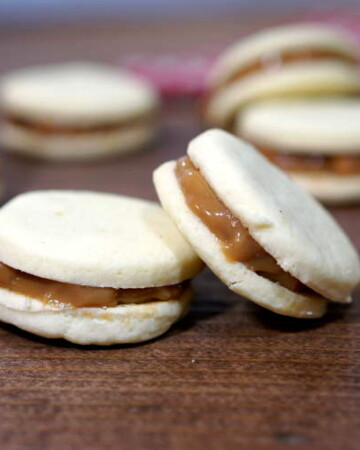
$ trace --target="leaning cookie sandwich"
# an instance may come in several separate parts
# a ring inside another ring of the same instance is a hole
[[[157,204],[148,201],[108,194],[80,191],[38,191],[20,195],[0,209],[0,319],[35,334],[50,338],[63,338],[75,343],[103,345],[140,342],[159,336],[186,313],[192,295],[189,281],[202,267],[201,262],[167,216]]]
[[[327,300],[345,303],[350,302],[352,291],[360,279],[360,267],[357,253],[345,234],[326,211],[308,194],[268,161],[250,145],[222,130],[210,130],[200,135],[190,143],[186,157],[163,164],[154,172],[154,182],[162,205],[197,253],[216,275],[233,291],[279,314],[302,318],[317,318],[325,313]]]

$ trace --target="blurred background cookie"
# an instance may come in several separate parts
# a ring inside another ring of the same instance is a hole
[[[203,108],[204,120],[207,124],[233,130],[234,117],[238,111],[250,102],[263,98],[274,97],[312,95],[317,97],[327,95],[348,95],[360,92],[360,75],[357,67],[358,49],[352,37],[331,27],[317,24],[301,24],[274,28],[261,32],[234,44],[220,56],[210,71],[208,81],[208,89]]]
[[[316,23],[288,25],[266,30],[239,41],[221,54],[208,74],[208,84],[202,111],[204,122],[226,129],[252,142],[273,162],[287,172],[320,200],[326,203],[344,203],[358,201],[360,197],[359,133],[357,124],[359,119],[360,105],[358,98],[360,91],[359,48],[357,41],[351,34],[332,26]]]
[[[328,203],[341,203],[360,200],[360,100],[353,98],[309,99],[272,100],[255,103],[242,111],[236,119],[235,128],[236,133],[254,144],[269,159],[288,173],[319,199]]]
[[[21,70],[8,74],[3,78],[1,86],[1,100],[4,118],[1,134],[1,140],[4,147],[10,151],[21,153],[41,158],[55,160],[88,159],[134,151],[144,147],[154,136],[156,130],[159,99],[155,90],[146,82],[131,73],[106,65],[80,62],[37,67]]]

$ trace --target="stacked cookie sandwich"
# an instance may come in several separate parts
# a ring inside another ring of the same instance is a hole
[[[204,103],[203,113],[206,123],[226,129],[252,142],[273,162],[286,171],[319,199],[326,202],[341,203],[360,199],[360,135],[357,124],[360,113],[360,73],[358,69],[359,50],[352,38],[346,34],[330,27],[321,25],[295,25],[271,29],[236,43],[220,57],[209,76],[208,93]]]

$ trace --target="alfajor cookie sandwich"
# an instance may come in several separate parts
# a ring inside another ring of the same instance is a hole
[[[360,279],[360,265],[357,253],[348,238],[322,206],[299,186],[292,182],[289,177],[269,162],[249,144],[221,130],[208,130],[190,142],[185,158],[163,164],[154,173],[155,186],[162,205],[199,256],[222,281],[233,291],[276,313],[301,318],[318,318],[326,312],[327,300],[344,303],[351,302],[351,294]]]
[[[148,144],[155,134],[159,104],[159,97],[154,88],[133,74],[114,67],[91,63],[67,63],[29,68],[10,73],[3,77],[0,88],[0,100],[4,118],[0,136],[2,143],[8,150],[41,158],[55,160],[88,159],[138,150]]]
[[[156,203],[117,195],[82,191],[36,191],[19,195],[0,209],[0,319],[35,334],[49,338],[62,338],[78,344],[108,345],[118,343],[134,343],[151,339],[164,333],[187,312],[192,294],[189,280],[203,268],[201,262],[168,217]]]
[[[358,67],[359,48],[353,38],[344,32],[330,26],[315,24],[300,24],[269,29],[239,41],[233,45],[218,58],[209,74],[207,93],[203,107],[203,115],[206,123],[232,130],[234,117],[238,110],[252,101],[269,97],[315,95],[349,95],[360,92],[360,79]]]
[[[254,144],[268,159],[286,171],[316,197],[320,200],[327,203],[346,203],[360,200],[360,100],[348,98],[304,99],[270,100],[255,103],[244,109],[238,116],[235,123],[235,133]]]

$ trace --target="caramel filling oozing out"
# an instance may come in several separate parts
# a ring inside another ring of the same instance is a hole
[[[28,274],[10,267],[0,262],[0,288],[6,289],[44,302],[49,304],[60,305],[77,308],[86,307],[114,307],[120,304],[137,304],[155,301],[164,301],[178,299],[186,289],[188,283],[184,282],[180,284],[158,287],[131,289],[118,289],[103,287],[99,287],[85,286],[55,281]]]
[[[154,121],[154,115],[156,118],[156,112],[142,114],[136,117],[120,120],[122,121],[105,123],[97,125],[67,125],[53,124],[49,122],[32,120],[27,118],[19,117],[10,113],[6,115],[6,121],[16,126],[46,135],[78,135],[92,133],[116,131],[122,128],[125,128],[142,125],[146,126]]]
[[[216,237],[227,260],[234,262],[240,262],[256,273],[293,291],[303,291],[308,289],[305,285],[281,268],[273,257],[262,248],[251,236],[241,223],[222,202],[216,195],[199,171],[193,164],[187,156],[177,161],[175,172],[181,189],[184,195],[187,205],[190,209]]]
[[[262,70],[269,70],[276,69],[287,64],[297,62],[317,61],[326,60],[331,60],[335,59],[346,62],[350,64],[357,64],[357,59],[348,55],[343,54],[334,50],[319,50],[314,49],[312,50],[308,50],[285,52],[277,52],[266,55],[260,59],[253,62],[233,73],[220,85],[220,87]]]
[[[305,154],[294,154],[286,153],[267,147],[261,146],[255,145],[270,161],[284,170],[289,171],[309,171],[314,172],[318,171],[327,172],[331,172],[338,175],[351,175],[360,173],[360,156],[343,154],[345,155],[327,155],[319,154],[315,155]]]

